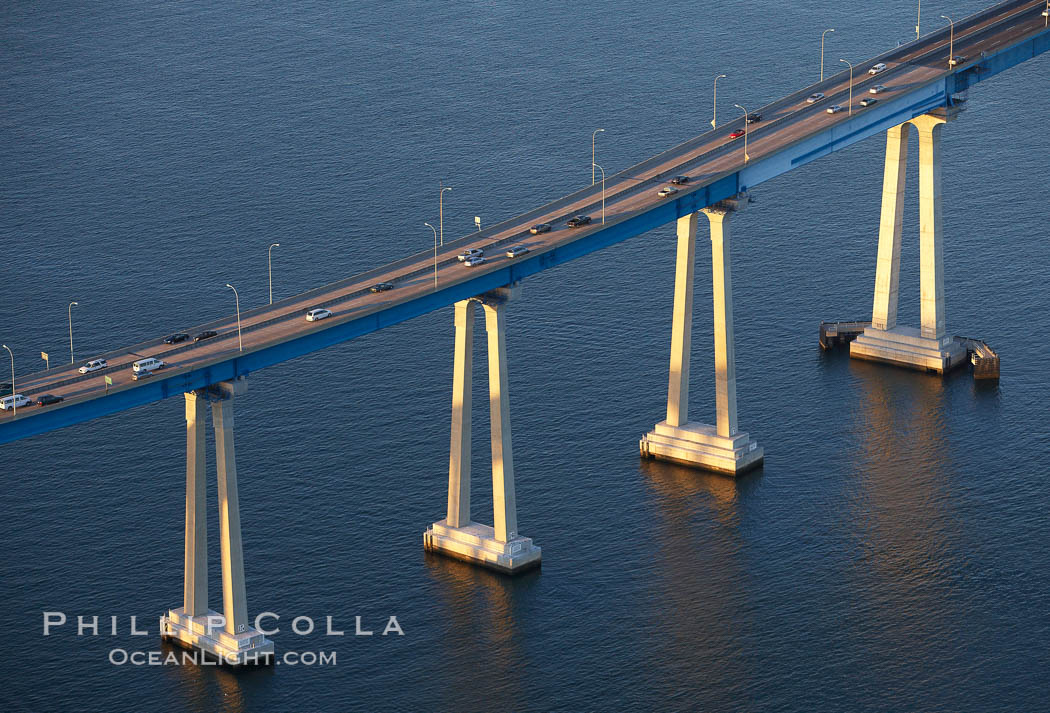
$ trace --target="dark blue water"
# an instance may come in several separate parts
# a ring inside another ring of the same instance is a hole
[[[0,710],[428,710],[991,711],[1044,709],[1050,654],[1047,335],[1050,331],[1048,210],[1050,59],[1042,56],[974,89],[964,117],[944,130],[945,256],[949,331],[984,338],[1002,354],[1002,382],[978,388],[966,369],[943,379],[819,353],[818,321],[868,315],[874,276],[883,146],[876,138],[759,187],[755,207],[735,219],[733,252],[741,425],[766,447],[765,468],[739,481],[638,459],[638,437],[664,416],[674,250],[673,225],[528,280],[507,328],[520,529],[543,547],[543,571],[512,580],[422,553],[421,532],[445,512],[453,324],[450,308],[255,375],[237,407],[237,442],[249,609],[281,614],[278,651],[336,651],[337,665],[288,665],[236,673],[209,667],[111,665],[111,650],[162,651],[153,618],[182,601],[184,407],[178,398],[0,448],[0,637]],[[820,32],[829,26],[827,64],[864,59],[913,36],[913,2],[848,5],[829,1],[700,4],[606,2],[308,3],[4,3],[0,19],[0,340],[13,347],[19,373],[38,370],[41,349],[63,357],[71,299],[78,358],[232,313],[231,281],[249,306],[266,301],[266,246],[274,248],[274,296],[286,296],[428,247],[440,180],[446,181],[445,231],[457,236],[587,184],[591,132],[600,126],[598,161],[611,173],[706,129],[712,77],[720,72],[720,113],[763,104],[818,78]],[[713,419],[709,260],[699,249],[692,416]],[[482,341],[479,336],[475,402],[475,518],[490,522]],[[917,206],[913,194],[908,207],[900,320],[918,322]],[[977,11],[983,2],[924,2],[924,28]],[[212,607],[220,606],[216,521],[212,512]],[[42,637],[42,611],[66,611],[71,623]],[[100,636],[76,636],[75,615],[101,617]],[[320,630],[302,637],[289,630],[293,617],[311,616]],[[405,635],[378,635],[395,615]],[[357,615],[374,636],[352,636]],[[347,636],[324,636],[325,616]],[[130,635],[132,614],[150,635]]]

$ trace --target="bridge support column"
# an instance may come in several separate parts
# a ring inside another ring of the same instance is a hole
[[[732,214],[746,207],[747,196],[742,195],[704,209],[711,228],[716,396],[716,424],[712,426],[688,421],[689,367],[693,302],[693,278],[697,221],[696,213],[678,219],[678,243],[667,418],[641,439],[640,448],[642,456],[679,462],[705,469],[736,475],[760,465],[765,451],[746,433],[737,429],[737,415],[729,224]]]
[[[925,114],[889,130],[888,135],[872,323],[850,346],[851,357],[888,363],[943,374],[966,359],[966,350],[945,333],[942,244],[940,143],[942,125],[955,118],[960,109],[951,107]],[[909,124],[916,126],[919,139],[920,264],[921,329],[896,324],[903,208]]]
[[[505,341],[506,303],[520,292],[520,286],[515,285],[495,290],[473,299],[457,302],[455,317],[456,330],[448,508],[446,519],[435,523],[424,533],[424,548],[506,573],[516,573],[540,565],[541,551],[529,538],[518,535],[509,408],[508,374]],[[494,527],[481,524],[470,520],[470,471],[471,381],[474,309],[475,301],[484,306],[488,341],[489,389]]]
[[[161,636],[231,665],[272,663],[273,643],[248,623],[233,433],[233,399],[246,390],[246,381],[240,380],[219,383],[186,395],[187,446],[186,525],[184,604],[161,618]],[[207,566],[204,437],[205,401],[211,402],[216,445],[224,614],[220,615],[207,606]]]

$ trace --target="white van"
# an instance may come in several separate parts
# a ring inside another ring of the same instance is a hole
[[[152,357],[151,357],[135,361],[132,365],[133,372],[137,373],[145,371],[151,371],[162,368],[167,365],[162,360]]]
[[[876,75],[886,70],[888,66],[884,63],[877,63],[869,69],[869,75]]]
[[[21,394],[15,394],[0,398],[0,409],[5,410],[9,410],[13,408],[27,406],[32,403],[30,399]]]

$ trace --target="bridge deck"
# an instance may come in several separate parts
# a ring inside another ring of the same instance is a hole
[[[165,345],[160,338],[104,354],[110,365],[105,371],[80,376],[71,366],[16,379],[17,392],[33,396],[49,392],[66,398],[62,404],[0,412],[0,444],[151,402],[254,371],[388,326],[512,282],[653,229],[940,106],[951,103],[953,94],[1050,48],[1050,33],[1044,25],[1042,0],[1009,0],[955,23],[954,52],[967,58],[956,67],[947,67],[948,30],[941,30],[858,65],[852,88],[852,112],[825,113],[832,104],[848,105],[850,73],[843,72],[758,109],[763,121],[745,128],[749,161],[744,161],[744,139],[729,139],[730,130],[746,127],[741,117],[638,164],[599,183],[490,228],[449,243],[435,253],[422,253],[242,314],[243,351],[238,351],[236,318],[232,316],[182,332],[215,329],[219,336],[196,344]],[[171,365],[147,380],[132,381],[130,363],[145,356],[159,356]],[[484,265],[467,268],[455,256],[467,247],[482,247],[490,258]],[[657,190],[672,176],[681,174],[692,177],[672,198],[657,197]],[[332,319],[306,323],[305,311],[321,305],[334,311]],[[887,86],[874,106],[863,108],[859,103],[874,83]],[[594,222],[585,228],[569,229],[564,220],[578,213],[590,214]],[[515,259],[502,255],[504,247],[524,244],[531,252]],[[395,290],[373,294],[368,288],[380,280],[396,284]],[[527,227],[544,221],[553,227],[547,234],[530,235]],[[876,62],[886,62],[888,70],[874,77],[865,71]],[[804,98],[817,90],[827,95],[826,100],[809,105]]]

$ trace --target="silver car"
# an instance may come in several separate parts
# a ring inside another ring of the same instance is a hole
[[[519,246],[515,246],[506,251],[505,255],[509,258],[514,258],[518,256],[529,252],[529,248],[525,246]]]
[[[806,103],[812,104],[822,100],[826,97],[823,92],[818,92],[811,95],[806,99]]]

